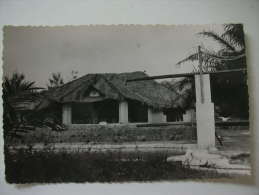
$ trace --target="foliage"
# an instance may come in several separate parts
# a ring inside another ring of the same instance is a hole
[[[195,91],[194,80],[191,78],[185,78],[181,80],[176,80],[172,79],[171,81],[164,81],[160,84],[162,84],[169,89],[177,94],[177,100],[180,104],[181,105],[181,109],[185,110],[187,109],[194,108],[195,104]]]
[[[210,38],[214,40],[221,45],[221,49],[218,51],[210,51],[206,48],[202,48],[201,52],[202,64],[202,71],[216,71],[234,69],[246,68],[246,64],[245,45],[243,28],[242,24],[229,24],[224,26],[224,33],[220,35],[216,34],[215,32],[209,31],[200,32],[199,35]],[[220,108],[218,111],[220,115],[231,116],[231,115],[238,116],[244,118],[248,118],[248,99],[247,80],[246,73],[239,72],[241,73],[234,73],[222,75],[214,76],[211,77],[212,93],[212,98],[217,106]],[[184,63],[188,61],[194,61],[198,60],[198,54],[199,53],[195,52],[177,63],[179,65]],[[191,91],[186,91],[186,93],[194,93]],[[182,82],[187,83],[185,78]],[[194,69],[195,72],[199,70]]]
[[[23,94],[27,92],[32,92],[36,89],[35,86],[35,82],[26,81],[25,78],[24,74],[16,73],[14,73],[11,77],[11,78],[6,77],[4,78],[3,87],[3,93],[5,97],[12,97]]]
[[[70,73],[70,77],[66,83],[64,79],[64,78],[60,72],[54,73],[53,72],[48,80],[47,88],[49,89],[52,88],[59,87],[63,85],[68,82],[72,81],[78,78],[78,71],[74,70],[73,69]]]
[[[47,85],[48,89],[51,88],[62,86],[64,84],[64,80],[60,72],[56,73],[52,73],[51,76],[48,81],[50,83],[48,84]]]
[[[222,116],[228,117],[229,116],[234,117],[238,117],[244,119],[248,119],[249,115],[248,88],[246,81],[246,75],[245,75],[241,72],[236,72],[238,73],[233,73],[230,75],[215,75],[211,76],[211,81],[212,101],[218,106],[219,110],[217,110],[218,114]]]
[[[76,125],[70,126],[67,130],[62,132],[54,131],[46,127],[38,128],[34,131],[24,134],[20,133],[21,137],[19,140],[11,139],[12,140],[7,139],[5,140],[7,144],[20,143],[72,143],[110,143],[126,143],[124,142],[132,143],[142,141],[173,141],[171,140],[180,141],[188,141],[193,142],[196,138],[195,127],[193,126],[176,125],[172,126],[150,127],[137,127],[134,125],[106,125],[104,126],[96,124],[98,125]]]
[[[214,40],[221,45],[221,49],[218,51],[212,51],[205,49],[207,48],[202,48],[202,52],[201,57],[203,61],[203,68],[209,70],[223,70],[230,69],[245,68],[246,66],[245,47],[243,27],[242,24],[229,24],[224,26],[225,32],[221,35],[219,35],[214,32],[210,31],[204,31],[199,33],[199,35],[210,38]],[[190,61],[194,61],[198,60],[198,54],[199,53],[195,52],[177,63],[179,65],[185,62]]]
[[[77,79],[78,77],[78,71],[74,70],[72,70],[71,73],[71,81]]]
[[[3,86],[3,102],[4,112],[3,116],[4,122],[4,134],[6,135],[7,131],[11,130],[14,126],[21,122],[22,122],[22,113],[19,113],[20,117],[18,115],[18,110],[24,109],[20,107],[19,109],[18,109],[16,105],[20,102],[32,102],[36,100],[38,96],[37,90],[41,88],[39,88],[35,87],[35,82],[27,81],[25,78],[24,74],[17,73],[13,73],[13,74],[10,78],[8,77],[4,77]]]

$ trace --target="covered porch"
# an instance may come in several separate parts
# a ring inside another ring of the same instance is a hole
[[[161,123],[166,122],[166,116],[163,111],[157,110],[140,102],[132,100],[127,99],[127,100],[118,101],[110,99],[100,101],[92,102],[80,102],[66,103],[62,104],[62,123],[66,125],[77,124],[117,124],[140,123]]]

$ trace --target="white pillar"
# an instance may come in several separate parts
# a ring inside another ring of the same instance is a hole
[[[215,128],[214,109],[214,105],[211,101],[210,77],[210,75],[208,74],[204,74],[202,75],[203,79],[203,89],[204,101],[202,104],[201,99],[201,92],[200,79],[200,75],[195,75],[195,79],[196,99],[196,111],[197,131],[198,147],[202,149],[210,149],[215,147]]]
[[[62,122],[63,124],[68,125],[72,123],[72,109],[71,105],[67,104],[63,104],[62,109]]]
[[[119,104],[119,123],[128,123],[128,102],[126,101],[121,101]]]
[[[165,114],[161,111],[155,111],[151,108],[149,106],[148,111],[148,123],[159,123],[166,122],[166,115],[163,115]]]

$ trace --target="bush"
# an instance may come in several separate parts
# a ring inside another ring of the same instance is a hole
[[[109,125],[105,126],[95,125],[74,125],[68,128],[68,130],[60,132],[55,132],[48,128],[38,128],[34,131],[23,134],[21,140],[7,140],[7,143],[17,143],[21,142],[26,143],[60,143],[65,142],[69,143],[82,142],[89,143],[87,142],[98,143],[120,143],[125,142],[158,141],[181,140],[195,140],[194,132],[197,131],[195,127],[186,126],[182,125],[176,126],[149,127],[137,127],[134,125]]]

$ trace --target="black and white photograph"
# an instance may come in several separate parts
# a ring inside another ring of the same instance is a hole
[[[5,176],[7,182],[19,184],[28,183],[128,182],[176,181],[216,181],[250,183],[253,176],[251,130],[249,124],[249,102],[245,39],[245,27],[240,23],[229,24],[185,25],[117,25],[47,26],[5,26],[3,30],[3,117]]]

